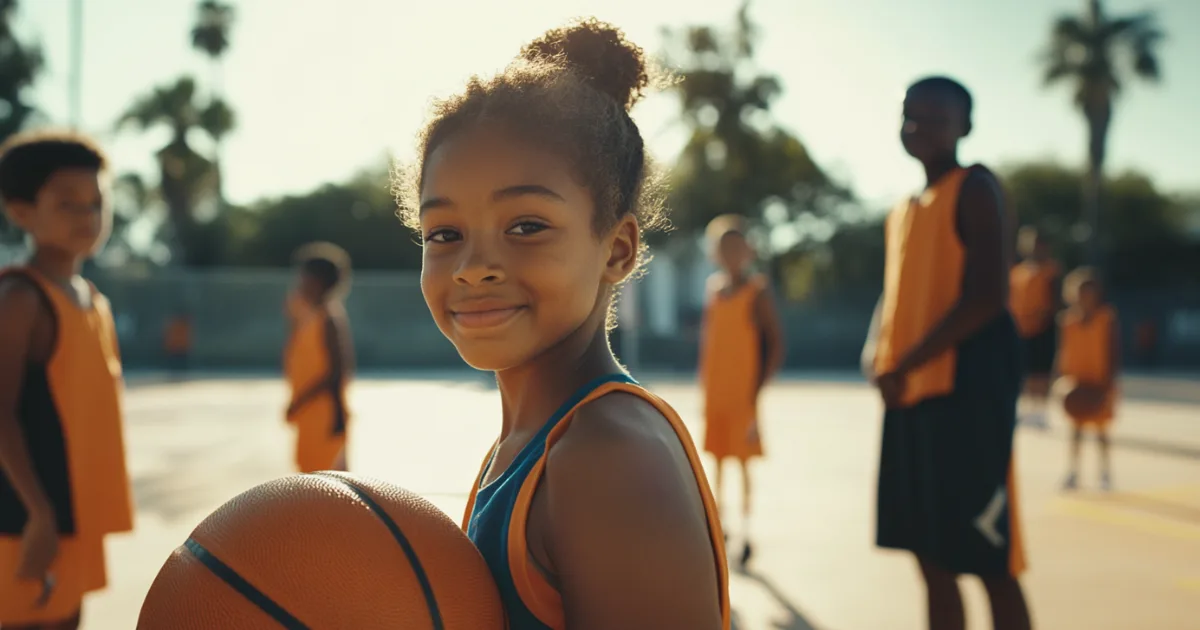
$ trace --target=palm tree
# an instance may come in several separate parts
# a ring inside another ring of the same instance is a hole
[[[13,16],[17,9],[18,2],[14,0],[0,0],[0,141],[21,130],[35,110],[26,100],[27,92],[41,73],[44,66],[41,51],[37,45],[25,44],[19,41],[12,27]]]
[[[196,22],[191,31],[192,45],[210,59],[212,66],[212,92],[215,98],[220,98],[223,92],[221,84],[221,61],[230,44],[229,34],[234,20],[234,10],[232,6],[215,0],[202,0],[197,7]],[[223,185],[220,164],[222,139],[220,135],[214,137],[215,143],[214,160],[216,172],[217,203],[223,203]]]
[[[1160,79],[1160,67],[1155,48],[1165,35],[1157,26],[1154,14],[1149,12],[1121,17],[1105,15],[1101,0],[1087,0],[1087,11],[1082,15],[1061,15],[1053,25],[1049,45],[1043,55],[1045,85],[1050,85],[1066,81],[1072,83],[1074,102],[1086,119],[1088,130],[1088,166],[1084,192],[1084,216],[1088,229],[1088,257],[1092,264],[1100,264],[1100,248],[1098,236],[1101,185],[1107,149],[1107,139],[1113,113],[1113,104],[1128,73],[1151,82]]]
[[[192,46],[209,57],[213,64],[214,79],[213,84],[214,93],[221,94],[220,85],[219,70],[221,59],[230,45],[229,35],[234,19],[234,11],[232,6],[213,0],[203,0],[198,4],[196,23],[191,32]]]
[[[118,121],[118,129],[131,126],[143,131],[164,125],[171,130],[170,141],[157,153],[161,174],[160,195],[167,208],[169,226],[172,232],[173,258],[186,264],[190,262],[190,238],[198,222],[197,211],[205,201],[213,199],[217,193],[217,172],[214,162],[197,153],[189,143],[189,134],[195,130],[205,131],[215,142],[234,127],[233,111],[221,100],[213,99],[206,104],[197,103],[195,80],[184,76],[172,84],[158,87],[134,103]]]
[[[754,62],[759,29],[749,15],[749,0],[742,1],[731,28],[723,29],[702,26],[664,32],[671,64],[679,68],[682,80],[672,85],[680,106],[680,120],[690,128],[690,137],[672,172],[672,207],[680,209],[672,220],[683,233],[698,231],[719,213],[734,212],[760,219],[767,204],[783,205],[792,221],[802,215],[818,213],[835,198],[847,199],[850,192],[840,189],[814,161],[800,139],[776,123],[770,108],[783,89],[776,75],[762,72]]]

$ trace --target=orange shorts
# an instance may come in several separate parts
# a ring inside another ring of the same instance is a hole
[[[99,537],[83,539],[72,537],[60,538],[58,554],[50,569],[55,585],[49,598],[42,607],[36,606],[44,588],[40,580],[29,581],[16,579],[21,548],[20,537],[0,536],[0,626],[48,623],[69,619],[79,611],[84,594],[106,587],[106,569],[103,539]]]

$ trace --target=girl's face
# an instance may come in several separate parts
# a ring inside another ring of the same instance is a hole
[[[728,232],[720,237],[716,249],[716,262],[728,273],[739,276],[745,273],[753,261],[753,252],[744,235],[735,232]]]
[[[494,128],[478,127],[457,133],[439,145],[427,159],[421,196],[420,223],[424,245],[421,284],[425,300],[440,330],[454,344],[465,361],[477,369],[498,371],[522,365],[578,334],[591,337],[604,322],[610,286],[624,279],[635,266],[638,243],[637,225],[632,216],[624,218],[605,235],[597,236],[594,229],[594,206],[590,192],[575,182],[567,164],[559,157],[524,144],[510,134]]]
[[[294,289],[294,293],[297,299],[308,305],[319,305],[323,300],[325,291],[320,280],[312,275],[303,271],[301,271],[298,275]]]
[[[1099,286],[1094,282],[1085,282],[1079,287],[1078,294],[1079,306],[1089,313],[1099,308],[1101,304],[1101,294]]]

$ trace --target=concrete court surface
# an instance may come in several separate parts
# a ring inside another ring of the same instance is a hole
[[[1068,495],[1059,491],[1066,454],[1065,431],[1059,418],[1051,431],[1021,429],[1017,445],[1020,504],[1030,562],[1024,582],[1038,629],[1200,629],[1200,403],[1129,400],[1120,408],[1114,457],[1116,491],[1108,496],[1095,491],[1094,451],[1085,451],[1084,490]],[[916,630],[924,627],[923,589],[910,557],[873,548],[874,489],[878,452],[880,404],[867,386],[842,379],[789,381],[772,386],[765,396],[763,436],[769,453],[753,469],[757,491],[750,530],[758,550],[750,574],[735,574],[731,586],[737,627],[743,630]],[[272,378],[210,378],[174,384],[133,379],[127,399],[129,461],[138,505],[136,532],[109,538],[110,587],[85,601],[84,630],[133,629],[141,600],[164,559],[208,512],[246,488],[290,472],[292,440],[281,418],[286,401],[282,383]],[[458,520],[473,476],[499,428],[498,395],[479,376],[454,379],[426,375],[422,380],[363,378],[354,385],[351,466],[357,473],[381,477],[424,495]],[[648,379],[648,385],[674,405],[698,436],[698,391],[683,379]],[[964,578],[970,628],[989,628],[986,600],[978,583]],[[743,529],[735,509],[728,509],[732,551],[737,549]],[[729,470],[728,507],[739,506],[737,473]],[[1181,385],[1183,393],[1197,389],[1195,381]]]

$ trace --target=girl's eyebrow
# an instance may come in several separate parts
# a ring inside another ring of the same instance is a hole
[[[521,184],[502,188],[493,193],[492,197],[494,201],[502,201],[524,196],[536,196],[559,202],[565,202],[564,197],[547,187],[535,184]],[[450,199],[443,197],[435,197],[421,203],[419,210],[422,214],[428,210],[453,207],[455,205]]]
[[[506,187],[493,193],[493,200],[498,201],[524,196],[530,195],[543,197],[554,201],[565,202],[563,197],[549,188],[535,184],[524,184]]]

